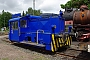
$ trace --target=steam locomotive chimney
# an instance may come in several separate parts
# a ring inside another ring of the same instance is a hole
[[[81,11],[88,10],[88,7],[85,5],[81,5],[80,9]]]

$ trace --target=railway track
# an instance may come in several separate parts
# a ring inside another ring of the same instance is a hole
[[[66,51],[62,52],[56,52],[55,56],[56,55],[57,57],[57,55],[61,57],[62,60],[64,59],[71,60],[90,60],[90,54],[87,52],[79,50],[71,49],[67,49]]]
[[[14,45],[21,47],[22,49],[22,46],[27,49],[34,50],[35,50],[37,52],[39,52],[45,54],[49,54],[53,56],[60,56],[61,60],[90,60],[90,53],[88,53],[84,51],[74,49],[70,48],[64,51],[60,52],[59,51],[55,53],[51,53],[51,52],[44,51],[44,49],[39,50],[41,49],[37,49],[39,51],[37,51],[36,50],[36,49],[36,48],[28,46],[27,47],[23,44],[17,44],[17,43]],[[3,37],[6,38],[2,40],[11,44],[14,44],[10,42],[7,37]]]

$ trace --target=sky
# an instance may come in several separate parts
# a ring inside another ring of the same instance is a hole
[[[0,0],[0,12],[3,10],[8,11],[14,14],[17,13],[22,13],[22,11],[27,11],[29,7],[32,7],[33,9],[33,0]],[[39,9],[44,13],[59,13],[59,10],[62,10],[60,6],[60,4],[64,4],[68,1],[70,0],[35,0],[35,9]]]

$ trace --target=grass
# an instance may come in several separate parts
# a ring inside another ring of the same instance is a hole
[[[36,60],[51,60],[45,57],[41,56],[40,56],[40,57],[33,59]]]
[[[9,60],[9,58],[3,58],[0,60]]]

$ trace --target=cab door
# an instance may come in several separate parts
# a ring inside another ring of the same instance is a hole
[[[19,42],[19,22],[17,21],[12,21],[14,22],[10,22],[10,32],[9,37],[11,41],[14,41]]]

